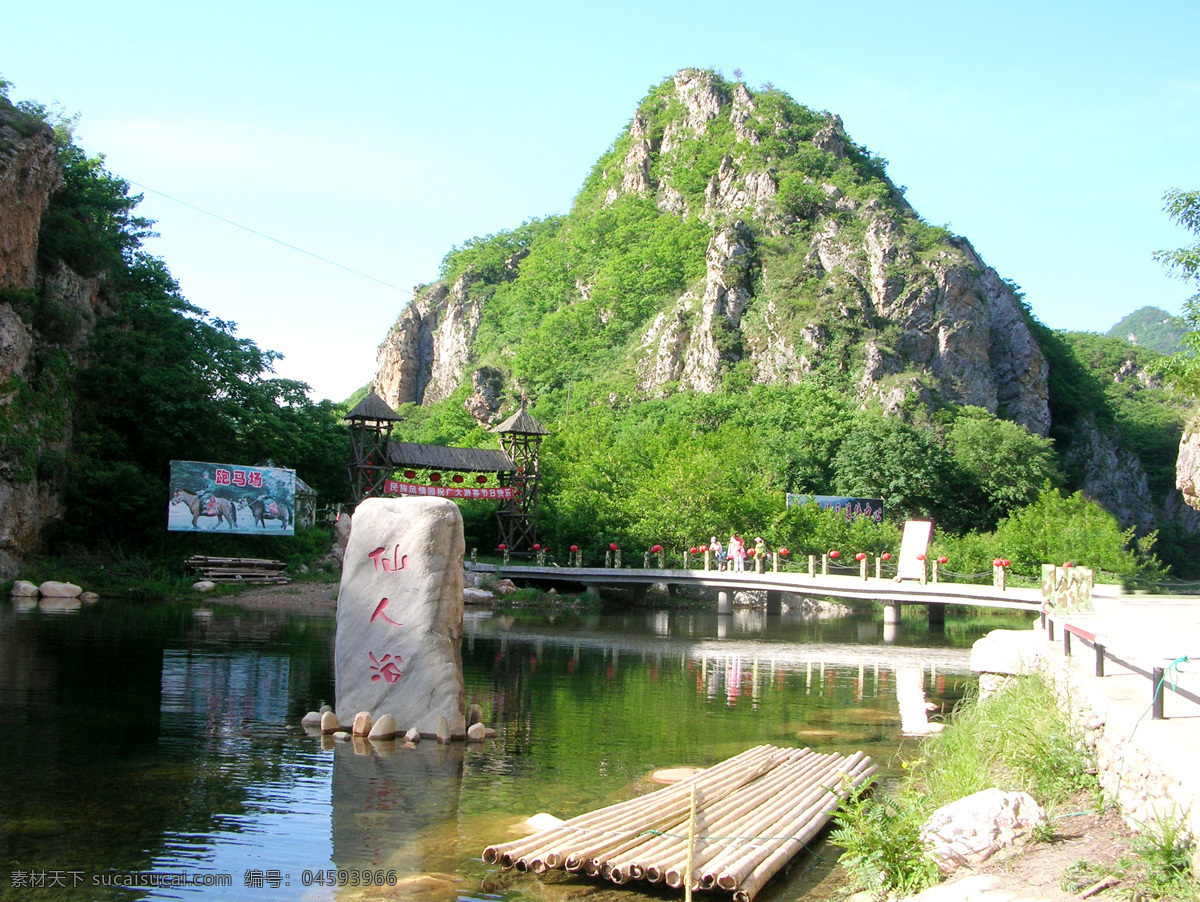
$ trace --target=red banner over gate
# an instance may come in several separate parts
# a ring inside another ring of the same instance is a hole
[[[391,480],[384,480],[384,494],[393,495],[415,495],[448,498],[502,500],[513,499],[513,487],[476,488],[422,485]]]

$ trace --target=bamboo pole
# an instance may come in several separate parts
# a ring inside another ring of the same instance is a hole
[[[736,890],[757,864],[817,817],[823,825],[825,819],[822,814],[827,807],[831,811],[841,800],[837,788],[844,772],[854,781],[858,771],[873,767],[869,759],[860,752],[847,761],[845,767],[827,775],[825,785],[817,786],[805,796],[802,808],[774,809],[771,813],[775,817],[758,825],[763,841],[741,849],[721,862],[712,862],[705,874],[714,873],[716,886],[728,890]]]
[[[803,810],[827,794],[826,784],[831,780],[836,780],[844,765],[844,759],[832,763],[809,778],[795,793],[770,801],[767,805],[757,808],[738,824],[738,839],[726,846],[704,863],[701,873],[700,880],[702,888],[713,888],[717,883],[718,877],[729,861],[736,861],[746,854],[746,848],[762,842],[761,837],[776,836],[779,829],[795,816],[797,810]]]
[[[779,750],[766,745],[756,747],[663,790],[577,816],[554,828],[508,843],[487,847],[484,851],[484,862],[525,871],[529,869],[529,861],[553,844],[575,839],[582,833],[608,833],[625,828],[625,833],[629,832],[628,823],[637,815],[653,815],[652,819],[643,822],[642,830],[667,824],[673,816],[678,821],[686,809],[688,788],[692,784],[704,787],[723,787],[731,783],[740,785],[771,768]]]
[[[785,761],[768,774],[734,794],[710,803],[706,799],[703,813],[705,834],[699,838],[707,845],[712,841],[706,838],[723,832],[745,812],[761,804],[763,800],[785,789],[789,782],[795,779],[799,772]],[[641,861],[646,871],[646,879],[658,883],[665,878],[666,865],[683,860],[682,841],[678,834],[670,836],[671,831],[667,831],[656,844],[650,844],[625,857],[635,865]],[[818,767],[820,762],[835,756],[819,755],[805,748],[803,758],[810,762],[807,767]],[[701,862],[711,855],[711,851],[707,850],[698,857]]]
[[[746,825],[764,805],[775,799],[788,800],[804,787],[809,785],[821,775],[836,765],[837,755],[822,755],[802,768],[780,767],[773,780],[767,781],[754,793],[746,793],[733,800],[709,825],[708,835],[705,839],[706,848],[698,855],[694,865],[697,869],[704,868],[711,859],[725,852],[730,845],[746,834]],[[675,854],[663,857],[658,866],[662,878],[675,888],[681,885],[681,876],[677,874],[678,865],[683,861],[677,850]],[[723,834],[728,834],[725,842],[719,841]]]
[[[824,824],[848,791],[864,782],[876,771],[871,759],[860,752],[850,757],[763,745],[755,747],[662,790],[575,817],[554,828],[484,850],[485,862],[540,873],[556,867],[602,876],[617,884],[642,879],[684,887],[687,897],[696,888],[721,888],[734,891],[736,901],[747,902]]]
[[[877,769],[867,758],[847,773],[850,778],[849,785],[840,791],[832,792],[807,810],[788,827],[784,839],[770,843],[763,848],[752,850],[740,860],[729,865],[718,879],[718,886],[724,889],[749,893],[746,902],[788,861],[803,849],[804,845],[821,829],[848,792],[865,782]]]
[[[795,768],[788,768],[786,760],[768,774],[742,788],[738,793],[714,800],[704,799],[703,812],[705,833],[710,836],[716,831],[722,831],[740,812],[751,809],[761,803],[762,799],[784,789],[789,781],[795,779],[798,773]],[[646,879],[658,883],[665,877],[665,868],[659,866],[665,855],[668,861],[682,860],[682,842],[679,831],[667,830],[655,841],[633,851],[617,860],[609,861],[614,867],[628,865],[636,868],[639,864],[646,870]],[[787,757],[811,762],[810,767],[837,756],[819,755],[807,748],[799,751],[801,755]],[[705,836],[700,839],[707,844]]]
[[[760,889],[817,834],[828,819],[815,818],[791,840],[781,846],[763,860],[734,893],[734,902],[751,902]],[[855,786],[860,785],[876,772],[876,768],[872,765],[863,772],[862,780],[856,782]],[[831,814],[842,800],[838,799],[828,803],[826,814]]]

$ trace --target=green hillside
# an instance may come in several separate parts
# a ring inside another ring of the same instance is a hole
[[[1123,318],[1106,333],[1110,337],[1123,339],[1133,344],[1165,354],[1172,354],[1182,349],[1181,341],[1187,330],[1182,320],[1157,307],[1147,306],[1139,309]]]

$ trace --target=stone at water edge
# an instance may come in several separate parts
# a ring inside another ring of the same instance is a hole
[[[483,716],[482,707],[477,704],[473,704],[467,707],[466,716],[466,720],[468,728],[472,725],[482,722]]]
[[[318,708],[318,712],[321,714],[328,712],[332,712],[333,708],[328,704],[324,704]]]
[[[437,720],[436,737],[439,743],[443,743],[449,741],[451,737],[451,730],[449,722],[444,715],[439,715]]]
[[[357,713],[353,720],[352,733],[356,736],[364,736],[369,733],[372,725],[372,717],[369,712],[363,711]]]
[[[452,500],[426,497],[368,498],[356,508],[345,556],[338,603],[336,647],[336,710],[341,721],[348,722],[356,712],[391,713],[398,723],[433,736],[440,718],[445,718],[450,738],[465,735],[461,657],[460,652],[463,609],[462,560],[464,545],[461,514]]]
[[[942,873],[948,875],[963,867],[976,867],[1002,850],[1025,844],[1037,827],[1045,823],[1046,814],[1029,794],[1024,792],[1006,792],[991,787],[940,808],[931,814],[921,829],[921,840]]]
[[[193,590],[203,593],[211,591],[217,587],[215,583],[209,580],[200,580],[192,585]]]
[[[394,738],[397,732],[396,723],[394,717],[390,714],[384,714],[375,721],[369,730],[368,738],[374,740],[384,740]]]
[[[38,588],[42,597],[67,598],[76,598],[83,592],[82,588],[74,584],[63,582],[50,580],[40,584]]]
[[[322,720],[322,713],[315,711],[311,711],[306,713],[302,719],[301,724],[304,727],[310,727],[319,728]]]
[[[84,591],[79,597],[80,600],[85,603],[93,603],[99,600],[99,596],[97,593],[89,591]]]
[[[415,748],[415,744],[420,742],[422,738],[421,732],[415,728],[410,728],[404,735],[406,742],[412,744]]]
[[[335,741],[342,742],[349,742],[352,738],[351,734],[346,731],[339,730],[339,731],[333,733],[332,737]]]
[[[17,580],[14,584],[10,594],[14,597],[38,597],[40,594],[38,586],[26,580]]]
[[[341,729],[340,721],[332,711],[326,711],[321,714],[320,727],[322,733],[329,734],[337,732]]]
[[[566,822],[562,819],[545,812],[539,812],[526,820],[526,824],[533,832],[539,832],[544,830],[556,828]]]
[[[464,588],[464,602],[467,604],[479,604],[493,601],[495,597],[493,593],[485,590],[474,588]]]
[[[483,741],[486,736],[486,727],[481,723],[473,723],[467,730],[467,736],[468,740],[478,742]]]

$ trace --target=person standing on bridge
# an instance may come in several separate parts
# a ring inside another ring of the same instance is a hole
[[[717,537],[715,535],[710,538],[709,548],[717,565],[717,571],[723,570],[725,565],[725,551]]]
[[[744,572],[744,564],[746,553],[746,549],[744,541],[739,535],[731,534],[729,554],[733,557],[733,570],[736,572]]]

